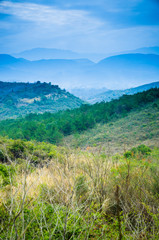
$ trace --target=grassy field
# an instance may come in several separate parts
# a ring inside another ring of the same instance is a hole
[[[108,155],[98,151],[93,153],[86,150],[82,151],[78,149],[74,150],[45,143],[30,142],[18,140],[10,140],[5,138],[1,138],[0,145],[0,158],[1,158],[0,171],[0,239],[24,239],[28,240],[35,239],[68,239],[90,239],[94,240],[101,239],[153,239],[157,240],[159,237],[159,223],[158,219],[159,213],[159,186],[158,182],[159,172],[158,168],[159,154],[159,148],[152,148],[142,145],[135,148],[122,154],[114,155]]]

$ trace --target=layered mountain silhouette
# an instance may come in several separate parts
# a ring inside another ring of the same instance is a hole
[[[65,88],[85,87],[94,88],[101,88],[105,87],[108,89],[124,89],[134,87],[140,85],[146,84],[152,82],[158,81],[159,77],[159,55],[151,54],[135,54],[126,54],[114,56],[106,58],[96,64],[88,59],[55,59],[32,61],[27,60],[20,58],[16,58],[9,55],[1,54],[0,57],[0,80],[5,81],[17,81],[34,82],[39,80],[42,81],[51,82]]]
[[[80,58],[80,54],[74,52],[69,50],[65,50],[50,48],[34,48],[32,49],[23,51],[23,52],[11,54],[15,57],[22,58],[24,58],[28,60],[32,60],[49,59],[75,59]]]
[[[23,52],[16,53],[10,54],[13,56],[19,58],[24,58],[28,60],[32,60],[32,61],[44,59],[72,59],[87,58],[93,61],[97,62],[103,59],[104,58],[113,56],[117,55],[126,54],[136,53],[147,54],[155,54],[159,55],[159,48],[158,46],[154,46],[152,47],[145,47],[132,50],[124,51],[120,52],[108,53],[79,53],[68,50],[59,49],[53,48],[35,48],[23,51]]]

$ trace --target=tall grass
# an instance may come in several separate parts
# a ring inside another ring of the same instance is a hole
[[[34,157],[34,152],[21,155],[21,159],[12,159],[9,154],[4,154],[7,159],[2,165],[6,169],[5,171],[2,167],[0,171],[2,176],[0,194],[1,198],[0,205],[0,239],[95,239],[159,239],[159,222],[158,218],[159,214],[159,187],[158,180],[159,172],[157,164],[159,159],[159,149],[142,152],[143,146],[130,151],[123,155],[109,156],[101,151],[94,153],[76,150],[73,152],[63,148],[63,154],[56,155],[44,164],[35,165],[32,160]],[[7,178],[8,182],[3,181]]]

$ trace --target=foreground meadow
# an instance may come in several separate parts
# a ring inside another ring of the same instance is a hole
[[[158,163],[159,159],[159,149],[154,147],[150,148],[144,145],[139,146],[123,153],[110,156],[102,149],[95,152],[90,152],[89,149],[83,151],[79,149],[74,150],[45,143],[30,142],[19,140],[10,140],[6,138],[1,138],[0,145],[0,182],[1,186],[0,191],[0,239],[86,239],[159,239],[159,185],[158,181],[159,173]]]

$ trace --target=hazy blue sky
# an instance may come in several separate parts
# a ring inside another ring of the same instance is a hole
[[[7,53],[16,52],[36,47],[47,47],[64,49],[68,49],[79,52],[87,52],[108,53],[138,48],[141,47],[159,45],[159,1],[155,0],[27,0],[23,1],[19,0],[16,1],[12,0],[4,1],[0,0],[0,52]]]

